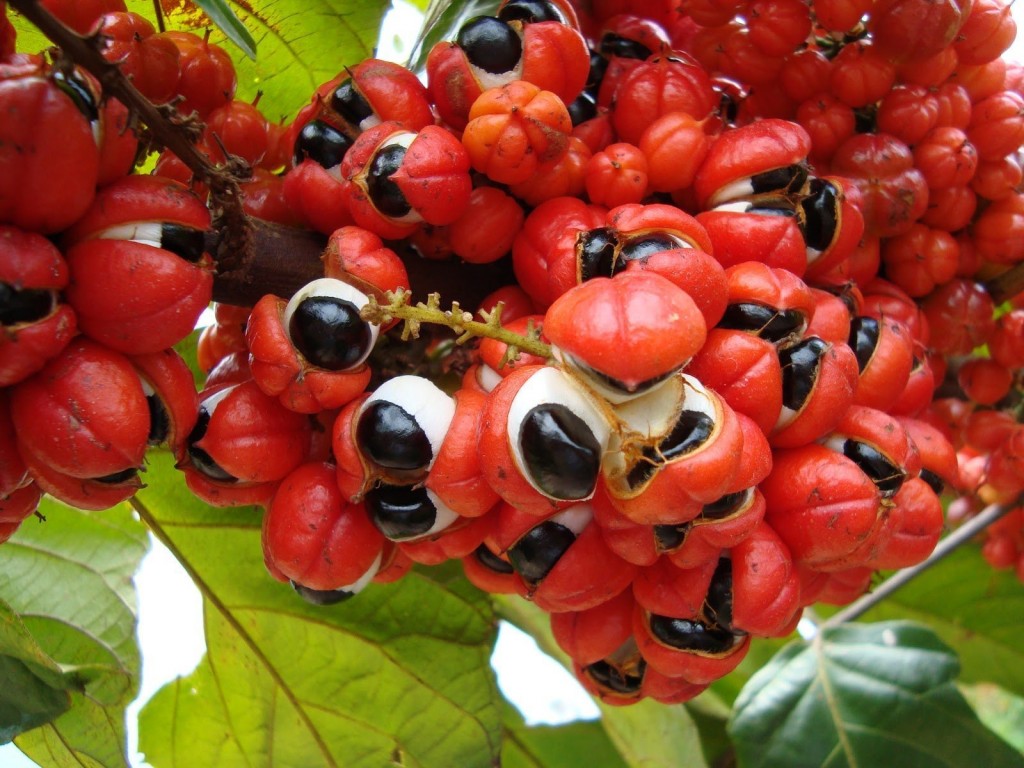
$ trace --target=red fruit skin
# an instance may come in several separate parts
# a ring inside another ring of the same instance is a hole
[[[184,98],[177,106],[180,113],[186,116],[195,111],[204,120],[213,110],[228,103],[234,96],[237,78],[231,58],[224,49],[190,32],[169,31],[159,33],[153,37],[170,39],[178,47],[180,56],[179,60],[180,74],[176,91]]]
[[[372,373],[368,364],[362,363],[351,370],[328,371],[310,363],[295,346],[283,320],[287,301],[269,294],[261,298],[253,308],[246,329],[246,337],[250,358],[249,362],[253,378],[262,391],[279,399],[283,406],[299,413],[314,414],[326,409],[340,408],[362,393],[369,383]]]
[[[705,211],[697,214],[697,220],[707,231],[714,245],[714,257],[725,269],[748,262],[760,262],[774,268],[786,270],[799,277],[803,275],[807,266],[807,248],[794,217],[761,215],[755,211],[745,212],[722,209]]]
[[[30,482],[25,464],[17,449],[17,435],[11,418],[9,393],[7,389],[0,389],[0,499],[6,498],[26,485]]]
[[[553,613],[550,617],[551,632],[559,646],[574,662],[586,666],[609,656],[631,637],[634,600],[630,590],[625,590],[618,595],[605,602],[587,610]]]
[[[894,504],[887,524],[891,529],[891,536],[881,547],[875,556],[868,560],[867,565],[875,569],[895,569],[913,566],[923,561],[930,555],[942,534],[945,522],[942,505],[938,497],[925,481],[918,478],[911,478],[905,482],[893,499]]]
[[[638,605],[634,612],[633,629],[636,642],[642,656],[654,670],[671,677],[679,677],[694,684],[703,685],[711,683],[727,674],[736,668],[746,655],[750,645],[750,636],[736,636],[734,643],[728,650],[718,654],[711,654],[694,651],[682,650],[663,644],[652,635],[650,628],[650,614]]]
[[[716,97],[705,70],[695,63],[673,56],[654,55],[624,76],[616,89],[615,106],[612,121],[620,140],[637,145],[645,129],[658,118],[670,112],[685,111],[699,121],[710,115],[716,104]]]
[[[45,234],[54,233],[67,228],[86,211],[93,199],[99,170],[100,155],[92,125],[75,104],[53,81],[53,76],[40,62],[29,62],[0,69],[0,107],[5,117],[0,126],[0,223],[10,223],[21,228]]]
[[[355,89],[366,101],[374,112],[374,120],[381,122],[396,121],[409,131],[418,131],[434,122],[427,89],[412,72],[400,65],[381,59],[369,58],[350,68],[346,68],[346,73],[351,80]],[[372,125],[359,125],[358,129],[368,128]]]
[[[176,45],[166,37],[154,37],[155,29],[148,20],[136,13],[123,11],[103,14],[97,21],[96,34],[101,35],[103,40],[101,51],[107,61],[118,64],[121,71],[144,96],[155,104],[162,104],[171,100],[177,92],[180,54]]]
[[[329,235],[338,229],[354,223],[349,206],[348,182],[340,178],[308,157],[284,176],[283,192],[288,206],[307,223],[309,227],[325,235]]]
[[[62,474],[84,479],[99,478],[141,466],[150,426],[149,410],[138,374],[126,357],[90,339],[78,337],[32,377],[21,382],[11,390],[11,416],[18,435],[19,449],[26,462],[43,465]]]
[[[476,264],[492,263],[510,253],[514,239],[522,228],[525,214],[519,203],[510,195],[495,187],[479,187],[470,192],[466,207],[462,214],[448,226],[448,236],[453,253],[467,263]]]
[[[42,368],[48,360],[61,351],[76,333],[77,321],[73,309],[66,303],[56,303],[51,312],[38,320],[7,325],[0,324],[0,387],[11,386]],[[69,283],[67,265],[60,253],[46,237],[10,226],[0,224],[0,282],[19,289],[51,290],[55,296]]]
[[[483,409],[487,399],[486,395],[475,391],[461,390],[454,393],[455,414],[424,484],[427,488],[438,496],[445,504],[462,517],[476,518],[485,514],[499,502],[498,494],[488,485],[483,476],[476,447]]]
[[[651,272],[628,272],[613,278],[594,278],[568,291],[549,307],[543,322],[545,335],[560,351],[565,361],[571,356],[574,369],[581,363],[603,376],[621,382],[624,392],[636,392],[645,382],[664,376],[686,364],[705,342],[706,332],[703,317],[691,298],[667,279]]]
[[[878,532],[880,516],[880,496],[874,483],[850,460],[822,446],[811,444],[798,448],[775,451],[772,473],[760,486],[767,503],[766,521],[779,535],[789,548],[795,562],[820,571],[836,571],[864,564],[855,562],[858,550]]]
[[[18,528],[20,524],[37,510],[43,491],[35,482],[27,481],[25,485],[13,491],[7,495],[0,495],[0,543],[8,540]]]
[[[262,539],[265,559],[286,577],[296,583],[317,590],[334,590],[354,583],[369,569],[382,552],[384,538],[373,525],[361,504],[346,504],[334,481],[334,473],[330,465],[325,463],[308,463],[295,468],[281,483],[264,517]]]
[[[67,252],[72,281],[65,293],[78,318],[80,329],[89,336],[125,354],[150,354],[172,346],[189,335],[202,312],[211,301],[213,284],[212,263],[207,256],[200,264],[193,264],[164,249],[133,241],[96,239],[78,243]]]
[[[885,411],[889,410],[899,398],[905,387],[913,365],[913,338],[905,325],[897,320],[885,318],[877,321],[879,330],[878,340],[868,359],[860,367],[859,383],[854,396],[854,403]]]
[[[472,188],[470,177],[470,157],[459,141],[447,130],[438,126],[428,125],[421,130],[408,148],[400,168],[390,176],[414,210],[429,224],[440,226],[451,224],[466,210]]]
[[[730,550],[732,578],[732,628],[758,636],[781,636],[788,633],[795,614],[800,610],[800,583],[789,550],[775,531],[763,520],[750,534]]]
[[[787,343],[797,341],[803,336],[807,324],[813,315],[815,304],[815,298],[810,289],[798,276],[784,269],[775,268],[759,262],[752,261],[735,265],[725,270],[729,285],[728,301],[730,305],[746,303],[756,304],[782,311],[785,310],[797,312],[804,320],[804,325],[783,341]]]
[[[182,461],[186,440],[198,419],[199,399],[192,373],[185,361],[174,349],[168,348],[152,354],[136,356],[129,358],[143,382],[151,388],[163,407],[168,419],[166,438],[162,442],[177,460]]]
[[[138,139],[129,126],[130,115],[128,110],[118,99],[108,98],[102,106],[102,136],[100,144],[100,160],[96,184],[101,187],[108,185],[131,173],[138,153]]]
[[[126,6],[123,0],[41,0],[40,4],[66,25],[82,35],[88,34],[96,23],[105,13],[120,12],[126,12]]]
[[[765,171],[805,162],[811,148],[811,138],[798,123],[772,118],[768,118],[721,134],[712,146],[697,172],[694,183],[698,204],[701,210],[708,210],[729,199],[735,199],[735,195],[723,195],[722,189],[732,183]]]
[[[430,537],[396,543],[400,551],[413,562],[428,565],[438,565],[448,560],[470,557],[483,543],[493,526],[493,522],[485,515],[474,518],[462,518],[454,522],[440,533]]]

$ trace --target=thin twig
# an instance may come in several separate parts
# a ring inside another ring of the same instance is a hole
[[[930,556],[924,561],[913,567],[902,569],[883,582],[873,591],[864,595],[831,617],[820,626],[820,630],[825,630],[856,619],[881,602],[897,590],[940,561],[1020,504],[1019,502],[1004,505],[994,504],[987,507],[940,542]]]

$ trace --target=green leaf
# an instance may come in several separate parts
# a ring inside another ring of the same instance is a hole
[[[227,38],[241,49],[244,54],[252,60],[256,60],[256,44],[249,31],[245,26],[231,10],[225,0],[194,0],[195,4],[205,12],[207,16]]]
[[[0,594],[20,619],[5,611],[2,632],[4,653],[13,653],[26,670],[51,687],[70,707],[49,723],[16,736],[16,745],[36,761],[48,765],[126,766],[124,710],[138,691],[139,655],[135,634],[136,598],[132,577],[149,545],[144,527],[133,518],[126,504],[102,513],[82,512],[45,498],[39,509],[47,522],[26,521],[12,539],[0,548]],[[57,697],[52,694],[46,700],[53,704]]]
[[[1019,696],[1024,696],[1024,609],[1024,590],[1012,571],[996,571],[985,561],[976,547],[961,547],[938,566],[927,570],[865,615],[865,621],[906,619],[927,624],[959,655],[962,669],[959,679],[963,682],[998,681],[1000,685]]]
[[[906,622],[892,622],[870,625],[850,624],[823,631],[810,643],[797,642],[790,645],[752,678],[737,700],[729,727],[742,768],[821,766],[829,768],[865,766],[912,766],[916,767],[982,765],[987,768],[1024,766],[1024,760],[982,724],[952,682],[959,668],[955,654],[928,628]]]
[[[621,756],[631,768],[661,768],[672,765],[684,765],[688,768],[700,768],[706,765],[697,726],[684,705],[667,706],[648,699],[635,704],[623,707],[609,706],[599,702],[602,715],[599,722]],[[496,596],[495,602],[501,616],[532,636],[543,650],[571,670],[567,656],[559,649],[551,633],[548,616],[531,603],[513,596]]]
[[[214,509],[191,497],[167,455],[156,454],[147,478],[151,485],[137,497],[137,509],[185,567],[203,594],[208,654],[195,673],[162,689],[143,710],[140,720],[140,747],[155,767],[292,765],[301,766],[491,766],[498,758],[501,731],[498,693],[489,662],[497,627],[486,597],[458,576],[459,564],[428,570],[415,569],[394,585],[372,585],[352,600],[333,606],[311,606],[265,572],[260,541],[261,514],[255,509]]]
[[[580,721],[558,726],[527,726],[516,710],[507,705],[505,715],[505,728],[502,752],[502,768],[557,768],[577,764],[581,755],[586,755],[587,768],[628,768],[598,721]]]
[[[975,685],[962,685],[961,690],[983,723],[1019,751],[1024,754],[1024,699],[1014,695],[994,683],[980,683]]]

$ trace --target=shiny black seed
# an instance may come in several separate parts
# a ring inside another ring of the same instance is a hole
[[[333,296],[310,296],[299,303],[291,317],[288,330],[290,337],[297,348],[309,362],[318,367],[333,371],[341,371],[351,368],[360,362],[368,351],[373,340],[370,325],[360,318],[358,308],[349,301]]]
[[[349,599],[357,593],[343,589],[329,590],[316,590],[293,581],[289,581],[296,593],[309,603],[316,605],[331,605],[339,603]]]
[[[522,53],[522,42],[516,31],[503,21],[495,17],[487,16],[480,16],[469,20],[460,29],[455,42],[462,49],[470,63],[489,73],[500,74],[512,71],[520,60]]]
[[[332,94],[330,104],[332,109],[349,123],[357,128],[365,119],[374,115],[373,109],[361,94],[355,88],[350,77],[338,86]]]
[[[686,536],[691,527],[691,523],[686,523],[679,525],[654,525],[654,534],[657,552],[670,552],[675,550],[682,546],[685,541]]]
[[[378,400],[372,402],[360,416],[356,431],[356,441],[363,454],[381,467],[399,470],[418,470],[426,468],[433,457],[432,447],[427,436],[414,417],[398,405],[384,400]]]
[[[367,188],[371,201],[380,213],[393,218],[400,218],[410,213],[411,207],[397,184],[391,179],[391,175],[398,171],[405,157],[406,148],[400,145],[392,144],[381,149],[374,157],[367,176]]]
[[[708,623],[724,630],[732,630],[733,591],[732,586],[732,570],[730,558],[720,558],[711,580],[705,600],[704,613]]]
[[[301,130],[294,147],[294,159],[296,166],[308,158],[325,168],[333,168],[340,165],[346,153],[353,143],[349,137],[334,127],[322,121],[315,120],[306,124]]]
[[[723,653],[733,648],[735,636],[730,631],[694,620],[674,618],[651,614],[650,619],[650,629],[655,638],[666,645],[680,650],[701,652],[711,654]]]
[[[590,65],[587,82],[584,87],[584,91],[590,94],[595,101],[602,82],[608,67],[608,60],[597,51],[590,50]]]
[[[197,263],[203,255],[205,250],[205,231],[177,224],[165,222],[161,224],[160,246],[164,249],[174,253],[183,259],[192,263]]]
[[[227,483],[235,483],[238,479],[231,475],[218,465],[208,453],[195,445],[205,434],[209,425],[211,414],[205,406],[201,406],[196,424],[186,440],[187,450],[191,463],[195,469],[208,478],[215,481]]]
[[[100,477],[92,478],[95,482],[112,485],[123,483],[138,475],[138,468],[133,467]]]
[[[839,224],[839,213],[840,203],[837,189],[831,183],[815,180],[818,183],[812,184],[811,194],[800,201],[800,227],[806,246],[820,252],[827,250],[835,237]]]
[[[628,672],[604,660],[602,660],[591,664],[584,668],[584,672],[601,687],[620,694],[629,695],[638,693],[642,685],[647,663],[642,660],[635,666],[635,672]]]
[[[80,75],[73,71],[67,71],[55,70],[52,74],[54,84],[72,100],[77,108],[90,123],[98,122],[99,118],[99,106],[92,92]]]
[[[563,22],[563,17],[551,3],[543,0],[508,0],[499,9],[497,15],[499,19],[507,22],[515,20],[529,23],[545,21]]]
[[[748,490],[743,490],[727,494],[712,502],[703,506],[700,517],[706,520],[719,520],[727,518],[744,506],[749,498],[749,494]]]
[[[529,411],[521,424],[518,441],[528,475],[540,490],[553,498],[565,500],[588,498],[594,490],[599,472],[602,448],[587,423],[563,404],[546,403],[536,406]]]
[[[170,416],[161,398],[155,393],[146,397],[150,418],[150,426],[148,438],[148,444],[154,446],[161,444],[167,439],[170,428]]]
[[[485,544],[481,544],[474,552],[474,556],[479,563],[493,572],[500,574],[513,574],[515,571],[511,564],[499,557],[488,548]]]
[[[704,444],[714,430],[714,419],[704,412],[685,410],[680,413],[672,430],[656,448],[649,446],[644,448],[642,458],[629,472],[626,479],[630,487],[635,488],[647,481],[661,464],[687,454]]]
[[[575,533],[568,528],[551,520],[540,523],[530,530],[508,550],[508,557],[514,569],[528,585],[535,586],[546,576],[576,539]]]
[[[380,485],[365,494],[365,505],[372,522],[384,536],[393,541],[399,541],[423,535],[432,528],[436,520],[436,508],[429,498],[425,487]]]
[[[849,439],[844,442],[843,449],[843,454],[855,462],[877,487],[884,498],[888,498],[894,495],[901,487],[906,477],[905,473],[893,464],[887,457],[874,447],[860,441]]]
[[[635,261],[644,262],[654,254],[676,249],[680,247],[679,243],[667,235],[648,235],[631,239],[622,246],[621,257],[624,261]]]
[[[919,477],[928,484],[937,495],[941,495],[945,489],[945,484],[941,477],[931,470],[925,469],[921,469],[919,473]]]
[[[617,262],[617,253],[618,241],[616,231],[610,228],[596,228],[583,233],[578,236],[576,248],[579,257],[579,281],[584,282],[596,277],[612,277],[625,266]]]
[[[11,326],[22,323],[30,323],[43,319],[53,311],[55,295],[53,291],[42,289],[18,289],[8,283],[0,282],[0,325]]]
[[[798,343],[780,350],[778,354],[782,373],[783,395],[783,405],[793,411],[799,412],[809,397],[814,388],[820,370],[821,360],[828,349],[828,343],[818,337],[810,337]]]
[[[804,186],[808,177],[808,168],[803,162],[770,170],[751,176],[750,181],[754,194],[762,194],[774,192],[786,193],[797,192]]]
[[[583,90],[567,107],[571,120],[572,125],[576,126],[597,116],[597,107],[595,97],[589,93]]]
[[[876,319],[865,316],[860,316],[853,319],[848,342],[849,346],[853,349],[858,362],[859,372],[863,372],[872,358],[878,343],[880,334],[880,326]]]
[[[716,327],[739,330],[753,334],[772,342],[777,343],[788,339],[799,333],[805,327],[805,316],[797,310],[783,310],[759,304],[749,303],[735,303],[728,306],[724,315]]]
[[[611,33],[606,33],[600,41],[600,51],[604,56],[644,60],[650,57],[653,53],[650,49],[637,41]]]

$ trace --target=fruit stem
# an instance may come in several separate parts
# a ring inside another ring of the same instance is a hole
[[[473,320],[473,314],[462,309],[457,301],[452,303],[449,310],[441,310],[439,293],[430,293],[426,303],[410,304],[412,295],[408,290],[386,291],[384,304],[379,303],[372,295],[360,314],[365,321],[381,325],[396,319],[404,321],[401,339],[418,338],[421,324],[426,323],[446,326],[460,335],[454,341],[460,345],[473,338],[490,338],[506,343],[507,349],[501,365],[517,359],[520,351],[548,359],[552,357],[550,346],[540,340],[540,329],[530,324],[525,336],[501,327],[501,313],[504,305],[500,301],[491,312],[480,310],[483,322]]]
[[[969,520],[940,542],[929,557],[918,565],[900,570],[878,586],[874,591],[864,595],[832,616],[819,627],[819,631],[832,628],[856,619],[881,602],[897,590],[946,557],[990,525],[1024,502],[1024,495],[1013,503],[989,505],[976,516]]]

